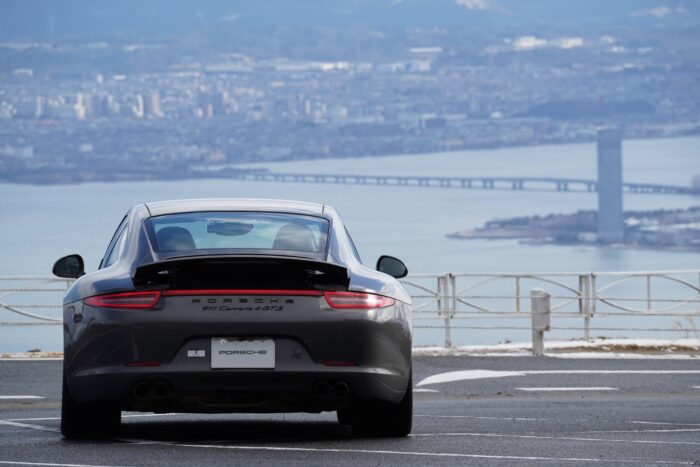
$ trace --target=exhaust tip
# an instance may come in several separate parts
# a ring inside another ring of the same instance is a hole
[[[139,382],[134,386],[133,390],[133,394],[136,398],[141,399],[147,398],[150,394],[151,388],[149,384],[145,382]]]
[[[349,395],[350,391],[350,389],[346,382],[338,382],[334,384],[333,389],[333,393],[336,398],[344,399],[345,398]]]
[[[170,386],[167,382],[163,381],[161,381],[156,383],[153,387],[153,391],[155,396],[158,397],[165,397],[170,391]]]
[[[329,384],[325,381],[321,381],[315,384],[313,391],[314,391],[314,395],[319,398],[324,398],[328,396],[331,390],[331,388]]]

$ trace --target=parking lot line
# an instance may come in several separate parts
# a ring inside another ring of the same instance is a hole
[[[668,433],[675,432],[700,432],[700,428],[685,428],[681,429],[660,429],[638,430],[591,430],[575,432],[576,433],[661,433],[668,432]]]
[[[534,370],[512,371],[498,371],[474,369],[475,370],[461,370],[435,374],[425,378],[416,384],[416,386],[471,380],[493,378],[516,377],[535,375],[574,375],[578,374],[613,375],[675,375],[688,374],[686,375],[700,374],[700,370]]]
[[[534,392],[560,391],[615,391],[619,390],[618,388],[606,387],[518,387],[514,390]]]
[[[0,460],[0,464],[19,465],[42,466],[72,467],[119,467],[117,466],[94,465],[90,464],[76,464],[54,463],[42,463],[36,462],[14,461],[8,461]]]
[[[29,424],[10,421],[0,420],[0,425],[3,425],[31,429],[43,431],[60,432],[60,430],[40,425]]]
[[[43,399],[45,398],[41,396],[31,395],[0,395],[0,400],[12,400],[33,399]]]
[[[443,415],[421,414],[415,414],[414,417],[420,417],[443,418],[453,418],[476,419],[491,420],[522,421],[548,421],[552,419],[546,418],[537,418],[515,417],[502,417],[480,416],[458,415]]]
[[[571,437],[548,436],[540,435],[521,435],[511,434],[489,433],[451,433],[417,433],[408,435],[412,437],[432,437],[436,436],[440,437],[444,436],[461,437],[481,437],[504,438],[544,439],[553,440],[575,441],[594,442],[626,443],[641,444],[666,444],[689,445],[700,445],[700,442],[670,441],[642,440],[613,439],[597,438]]]
[[[206,449],[224,449],[246,451],[295,452],[309,452],[351,454],[368,454],[425,457],[459,458],[470,459],[490,459],[524,461],[573,462],[590,463],[611,463],[641,465],[693,465],[693,462],[678,462],[641,459],[614,459],[592,458],[564,457],[524,456],[500,455],[494,455],[459,453],[431,452],[380,450],[355,449],[321,448],[266,446],[221,445],[203,444],[185,444],[161,442],[157,443],[148,443],[182,447]]]

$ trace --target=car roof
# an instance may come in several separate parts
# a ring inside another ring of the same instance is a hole
[[[212,198],[210,199],[191,199],[150,202],[145,204],[151,216],[156,216],[179,213],[209,211],[257,211],[284,212],[320,216],[324,215],[324,204],[285,200],[242,198]]]

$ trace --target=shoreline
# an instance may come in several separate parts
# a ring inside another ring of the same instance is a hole
[[[213,179],[227,179],[226,174],[215,171],[202,171],[189,169],[187,173],[178,172],[166,173],[135,171],[116,172],[116,176],[105,177],[105,172],[98,170],[83,172],[83,176],[75,177],[76,173],[81,174],[80,170],[73,170],[62,172],[58,172],[54,169],[48,169],[40,173],[28,174],[26,178],[0,178],[0,184],[27,186],[69,186],[98,183],[145,182],[152,181],[165,182]],[[403,157],[407,156],[428,157],[435,155],[447,155],[451,156],[466,155],[466,153],[495,152],[503,150],[541,148],[549,148],[563,146],[591,145],[595,143],[595,137],[557,142],[534,142],[530,144],[517,144],[513,145],[505,144],[479,145],[456,150],[418,152],[397,154],[393,153],[332,157],[319,157],[299,158],[269,161],[253,161],[233,162],[225,164],[240,171],[258,170],[279,164],[301,163],[315,161],[339,161]],[[635,137],[623,140],[623,144],[627,142],[642,141],[656,141],[675,140],[687,138],[700,138],[700,134],[691,133],[662,136],[654,135],[647,137]],[[56,178],[57,173],[65,173],[69,178],[64,179]]]

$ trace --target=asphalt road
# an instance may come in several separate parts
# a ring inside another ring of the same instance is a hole
[[[700,360],[653,360],[573,359],[506,357],[415,357],[414,362],[415,398],[413,435],[402,439],[355,439],[348,429],[336,423],[334,414],[240,415],[162,415],[125,413],[119,437],[101,442],[64,440],[59,432],[61,361],[30,362],[0,361],[0,465],[81,465],[98,466],[157,465],[445,465],[700,465]]]

